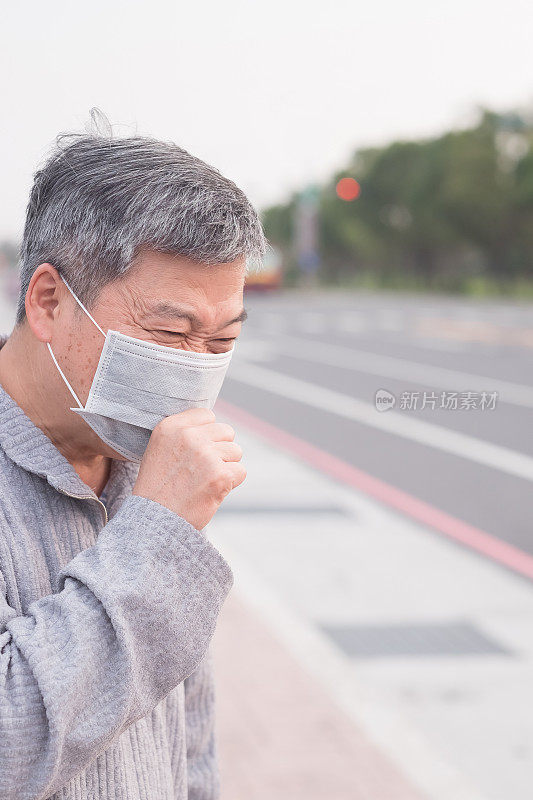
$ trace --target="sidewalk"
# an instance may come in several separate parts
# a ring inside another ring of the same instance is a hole
[[[533,773],[533,680],[533,587],[521,578],[324,476],[232,422],[245,454],[248,477],[227,499],[209,526],[208,535],[232,566],[236,583],[224,606],[213,644],[217,674],[218,738],[224,800],[345,800],[510,800],[530,798],[530,778]]]
[[[383,755],[332,701],[320,685],[296,661],[262,621],[233,593],[224,605],[214,643],[215,666],[217,675],[218,737],[223,800],[398,800],[423,800],[421,796],[399,770]]]

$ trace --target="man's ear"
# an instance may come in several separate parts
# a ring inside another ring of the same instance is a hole
[[[51,341],[54,321],[59,311],[60,304],[68,291],[64,285],[55,267],[48,263],[43,263],[37,267],[31,278],[25,297],[26,318],[33,333],[39,341],[46,342]]]

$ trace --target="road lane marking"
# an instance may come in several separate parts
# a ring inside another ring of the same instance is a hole
[[[277,346],[279,354],[309,361],[320,361],[325,364],[350,370],[364,372],[382,377],[414,382],[422,385],[439,387],[448,390],[465,391],[469,390],[482,391],[498,391],[498,402],[533,408],[533,387],[498,379],[477,375],[442,367],[437,367],[398,357],[377,354],[341,346],[287,336]]]
[[[303,312],[305,313],[300,313],[297,319],[297,327],[303,332],[311,334],[318,334],[326,332],[327,328],[327,321],[324,314],[313,312]]]
[[[464,352],[468,350],[468,343],[449,340],[444,341],[439,339],[431,339],[426,336],[423,340],[408,335],[404,335],[402,343],[416,348],[429,350],[432,351],[440,351],[453,353]]]
[[[447,317],[431,318],[419,318],[417,322],[416,331],[420,336],[435,336],[473,343],[496,344],[511,346],[533,347],[533,328],[525,328],[509,327],[478,319],[458,319]]]
[[[345,313],[339,316],[336,321],[336,328],[342,332],[358,334],[365,330],[369,327],[367,321],[362,316],[351,313],[347,314]]]
[[[227,401],[217,400],[216,410],[236,424],[241,424],[262,437],[269,443],[293,454],[319,471],[348,486],[376,499],[381,503],[388,506],[499,564],[506,567],[523,576],[533,580],[533,557],[528,553],[413,496],[361,470],[306,441],[287,432]]]
[[[227,376],[231,379],[345,418],[456,456],[463,458],[526,480],[533,481],[533,458],[505,447],[487,442],[456,431],[393,411],[380,412],[371,404],[274,370],[241,361],[234,364]]]
[[[404,312],[393,310],[383,310],[377,313],[377,327],[383,330],[396,332],[401,330],[404,328],[405,320]]]

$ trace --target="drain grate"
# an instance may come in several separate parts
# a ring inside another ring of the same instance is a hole
[[[514,655],[513,653],[488,637],[472,624],[460,622],[450,623],[417,624],[338,626],[324,625],[320,626],[344,653],[352,657],[361,658],[405,656],[438,656],[489,655],[493,654]]]

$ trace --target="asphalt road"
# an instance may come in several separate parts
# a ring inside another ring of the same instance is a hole
[[[247,294],[245,304],[249,313],[220,397],[310,443],[398,489],[533,555],[533,535],[531,531],[531,492],[533,477],[533,304],[393,294],[343,292],[309,293],[288,292],[281,294]],[[379,389],[395,395],[395,408],[378,412],[374,397]]]
[[[337,291],[308,293],[291,291],[273,294],[246,294],[245,304],[249,313],[220,397],[394,487],[533,556],[533,535],[531,531],[531,493],[533,474],[533,303],[510,301],[488,301],[436,296]],[[0,315],[4,332],[11,330],[15,309],[3,290],[0,296]],[[379,389],[395,395],[395,407],[386,411],[377,411],[374,397]],[[484,391],[487,405],[481,408]]]

